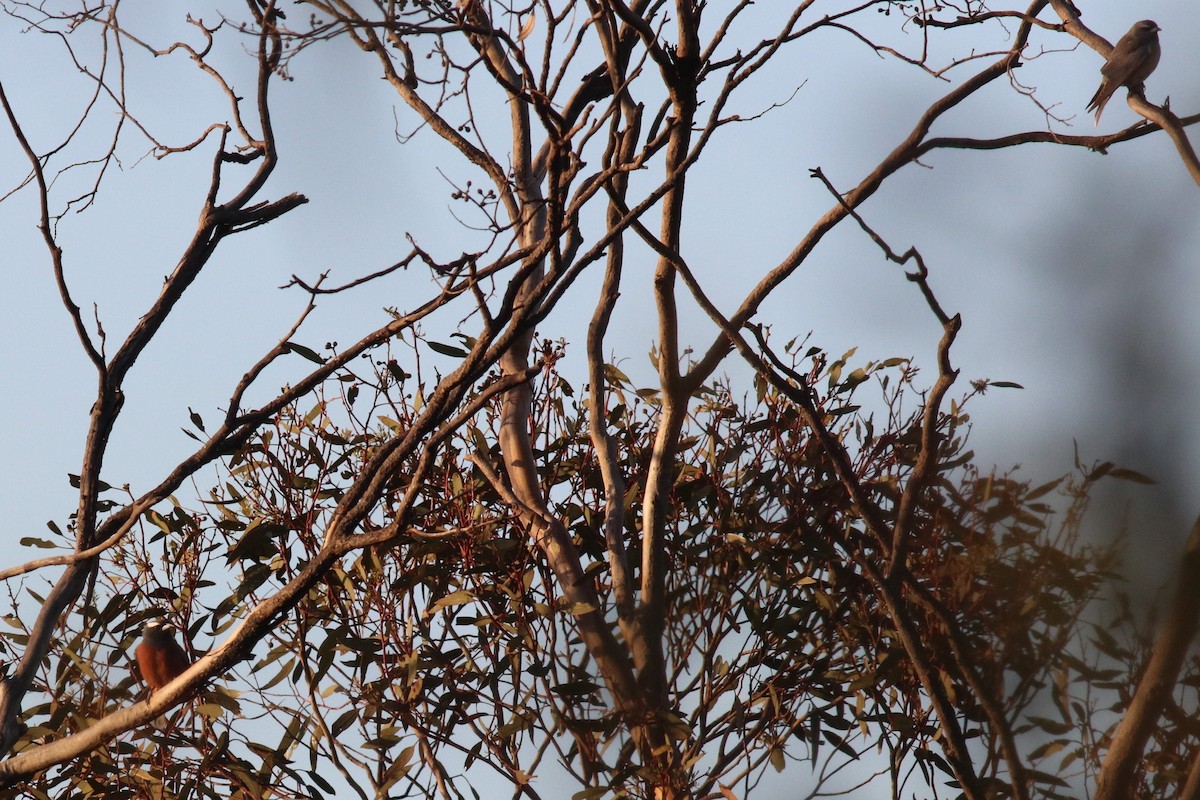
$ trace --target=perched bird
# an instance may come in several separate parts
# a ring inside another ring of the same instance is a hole
[[[1152,20],[1143,20],[1138,22],[1117,42],[1101,70],[1103,77],[1102,83],[1088,105],[1087,110],[1095,109],[1095,120],[1097,125],[1107,102],[1118,87],[1125,86],[1141,94],[1144,82],[1157,66],[1161,55],[1158,32],[1162,29]]]
[[[188,656],[175,639],[175,626],[157,619],[150,619],[143,628],[143,639],[135,651],[136,660],[143,679],[153,692],[165,686],[191,666]]]

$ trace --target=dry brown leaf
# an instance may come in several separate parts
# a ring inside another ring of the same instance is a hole
[[[524,40],[531,34],[534,29],[536,21],[536,12],[531,12],[522,27],[518,36],[518,40]]]

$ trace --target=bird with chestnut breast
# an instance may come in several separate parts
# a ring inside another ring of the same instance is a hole
[[[144,682],[149,686],[151,693],[167,685],[190,667],[191,663],[186,653],[175,639],[176,629],[172,624],[156,619],[151,619],[144,625],[142,642],[136,648],[135,657]]]
[[[1125,86],[1140,94],[1143,90],[1143,84],[1159,63],[1161,50],[1158,34],[1161,28],[1152,20],[1140,20],[1114,46],[1101,70],[1103,78],[1101,85],[1087,106],[1087,110],[1095,109],[1095,120],[1097,124],[1107,102],[1119,86]]]

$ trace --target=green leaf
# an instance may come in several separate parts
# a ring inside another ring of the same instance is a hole
[[[610,796],[610,790],[606,787],[591,787],[573,794],[570,800],[598,800],[596,799]]]
[[[1050,756],[1064,749],[1068,745],[1067,741],[1059,739],[1047,742],[1036,748],[1030,753],[1029,758],[1032,760],[1040,760]]]
[[[579,616],[590,613],[597,610],[595,605],[585,602],[580,601],[564,606],[563,610],[567,613],[572,615]]]
[[[1054,720],[1038,716],[1032,716],[1028,718],[1039,728],[1053,735],[1064,735],[1076,728],[1073,724]]]
[[[256,561],[262,561],[275,555],[279,549],[276,541],[286,531],[276,523],[264,523],[257,519],[248,528],[235,544],[229,549],[227,557],[230,562],[243,560]]]
[[[459,347],[447,344],[431,341],[427,342],[429,348],[440,354],[451,357],[460,358],[465,358],[467,355],[467,351]]]
[[[315,771],[308,770],[307,773],[314,782],[323,790],[332,794],[335,790],[334,787],[323,778]]]
[[[338,736],[355,724],[358,718],[359,708],[351,708],[342,714],[334,721],[330,727],[334,736]]]
[[[68,474],[70,485],[74,488],[81,488],[81,479],[79,475],[70,473]],[[112,488],[111,485],[101,480],[97,480],[97,492],[105,492]]]
[[[1061,477],[1032,489],[1026,496],[1025,499],[1027,502],[1035,500],[1056,489],[1063,481],[1066,477]]]
[[[1107,474],[1114,479],[1123,480],[1139,484],[1152,485],[1156,484],[1155,480],[1143,474],[1133,470],[1124,468],[1114,468]]]
[[[196,712],[201,715],[210,719],[216,719],[221,717],[223,713],[223,709],[218,705],[214,703],[202,703],[196,707]]]
[[[869,377],[869,372],[862,368],[857,368],[850,373],[843,385],[847,388],[853,388],[866,381]]]
[[[948,776],[954,776],[954,770],[946,760],[939,754],[931,750],[923,748],[920,748],[914,751],[915,757],[921,761],[928,761],[935,765],[939,771]]]
[[[841,752],[854,760],[858,760],[859,754],[851,747],[846,743],[845,739],[837,735],[830,731],[823,731],[823,736],[829,743],[833,745]]]
[[[828,371],[829,379],[828,384],[831,389],[840,381],[841,373],[844,366],[844,361],[838,361],[831,365]]]
[[[389,417],[382,415],[380,415],[378,419],[383,424],[390,429],[397,433],[403,433],[408,429],[399,422]]]
[[[19,540],[21,546],[28,547],[33,547],[43,549],[52,549],[56,547],[56,545],[48,540],[32,537],[24,537]]]
[[[606,379],[611,382],[626,385],[630,384],[629,377],[614,365],[606,363],[604,366],[604,374]]]
[[[385,364],[389,374],[396,382],[402,382],[411,375],[404,371],[395,359],[391,359]]]
[[[302,345],[292,342],[287,342],[284,346],[284,352],[293,352],[314,363],[321,365],[325,364],[325,359],[311,349]]]
[[[453,607],[463,605],[472,602],[475,596],[470,590],[458,590],[447,595],[438,600],[429,610],[429,614],[435,613],[445,608]]]

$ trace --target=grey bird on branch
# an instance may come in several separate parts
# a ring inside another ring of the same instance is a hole
[[[1101,70],[1103,77],[1102,83],[1088,105],[1087,110],[1095,109],[1095,120],[1097,125],[1106,104],[1118,87],[1125,86],[1138,94],[1142,94],[1144,82],[1157,66],[1161,55],[1158,32],[1162,29],[1152,20],[1143,20],[1138,22],[1117,42]]]

